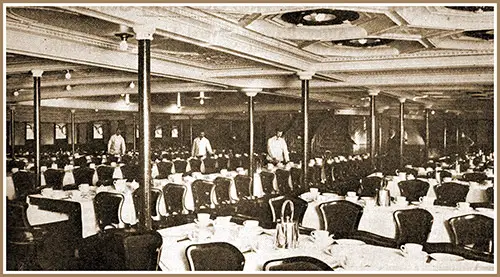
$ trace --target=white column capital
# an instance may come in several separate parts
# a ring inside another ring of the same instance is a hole
[[[300,80],[311,80],[313,75],[315,74],[315,72],[309,71],[300,71],[302,72],[297,72],[297,76],[298,75]]]
[[[16,110],[16,106],[11,105],[10,107],[9,107],[11,111],[15,111]]]
[[[432,108],[432,104],[427,104],[426,106],[425,104],[425,109],[431,109]]]
[[[75,114],[76,110],[75,109],[71,109],[71,113],[74,114]]]
[[[262,88],[243,88],[240,90],[246,94],[246,96],[251,97],[255,97],[258,93],[262,91]]]
[[[399,102],[401,103],[405,103],[406,99],[407,98],[399,98]]]
[[[33,77],[41,77],[44,71],[40,69],[35,69],[31,70]]]
[[[133,27],[133,29],[136,35],[136,39],[139,40],[153,40],[153,34],[155,33],[156,29],[154,25],[152,24],[141,24]]]
[[[369,89],[368,92],[369,95],[372,96],[377,96],[380,92],[380,90],[378,89]]]

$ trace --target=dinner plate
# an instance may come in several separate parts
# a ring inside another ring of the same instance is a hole
[[[464,260],[464,258],[460,256],[452,254],[444,253],[433,253],[429,256],[437,261],[459,261]]]
[[[478,207],[474,209],[477,211],[482,212],[490,212],[494,211],[494,209],[486,208],[482,207]]]
[[[338,239],[334,241],[340,245],[362,245],[366,244],[366,243],[360,240],[350,239]]]

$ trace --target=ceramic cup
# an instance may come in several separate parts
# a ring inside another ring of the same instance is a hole
[[[83,193],[87,193],[90,189],[90,185],[88,184],[80,184],[78,187],[79,191]]]
[[[329,232],[325,230],[315,230],[310,233],[311,237],[314,241],[321,242],[329,242],[331,239]]]
[[[197,216],[197,222],[202,225],[208,225],[208,224],[210,221],[210,214],[206,213],[198,213]]]
[[[469,210],[470,206],[470,203],[466,202],[459,202],[457,203],[457,207],[459,210],[463,210],[465,211]]]
[[[53,188],[45,188],[41,190],[41,193],[43,196],[50,197],[53,195]]]
[[[407,243],[403,245],[402,244],[400,248],[403,253],[411,257],[417,257],[421,255],[423,247],[422,245],[413,243]]]
[[[347,194],[348,197],[356,197],[357,196],[356,192],[352,191],[348,191]]]

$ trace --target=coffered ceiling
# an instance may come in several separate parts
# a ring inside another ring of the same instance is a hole
[[[377,100],[377,110],[397,115],[400,99],[405,98],[408,111],[420,111],[426,108],[473,117],[493,117],[494,103],[494,12],[495,6],[464,6],[310,5],[204,5],[188,6],[171,5],[139,6],[124,5],[54,6],[7,6],[4,44],[6,51],[6,102],[10,105],[32,105],[33,94],[31,69],[42,69],[42,106],[69,109],[95,109],[125,111],[137,111],[137,86],[130,86],[131,82],[137,83],[138,57],[134,29],[136,25],[153,25],[156,29],[151,45],[151,75],[152,111],[175,114],[228,113],[246,111],[246,100],[242,88],[262,88],[263,92],[255,97],[257,111],[292,111],[300,109],[301,84],[297,72],[315,72],[310,84],[311,109],[332,109],[344,114],[367,114],[369,105],[368,90],[380,90]],[[123,33],[128,36],[128,47],[121,51],[119,46]],[[182,109],[176,109],[177,93],[181,94]],[[202,105],[199,101],[200,91],[207,97]],[[130,104],[124,104],[125,94],[130,94]],[[64,77],[69,70],[71,79]]]

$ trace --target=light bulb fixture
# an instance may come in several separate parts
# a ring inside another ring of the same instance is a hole
[[[121,97],[124,97],[126,95],[123,93],[122,92]]]
[[[67,85],[66,88],[67,91],[70,91],[72,89],[71,85]]]
[[[132,82],[129,84],[129,86],[131,89],[135,88],[135,84],[136,83]]]
[[[19,91],[17,90],[13,92],[13,94],[15,97],[19,96]]]
[[[434,109],[433,111],[432,109],[431,114],[434,115],[435,113]]]
[[[133,37],[133,35],[128,33],[118,33],[114,35],[120,37],[121,41],[119,45],[119,50],[124,51],[126,51],[128,48],[128,44],[127,42],[128,38]]]
[[[181,95],[178,91],[177,96],[177,108],[180,109],[181,107]]]
[[[202,98],[200,98],[200,103],[199,101],[200,105],[204,105],[204,99]]]
[[[68,69],[65,75],[65,79],[69,80],[70,78],[71,80],[71,76],[72,77],[70,72]]]
[[[125,103],[126,105],[130,105],[130,95],[129,94],[125,94]]]

